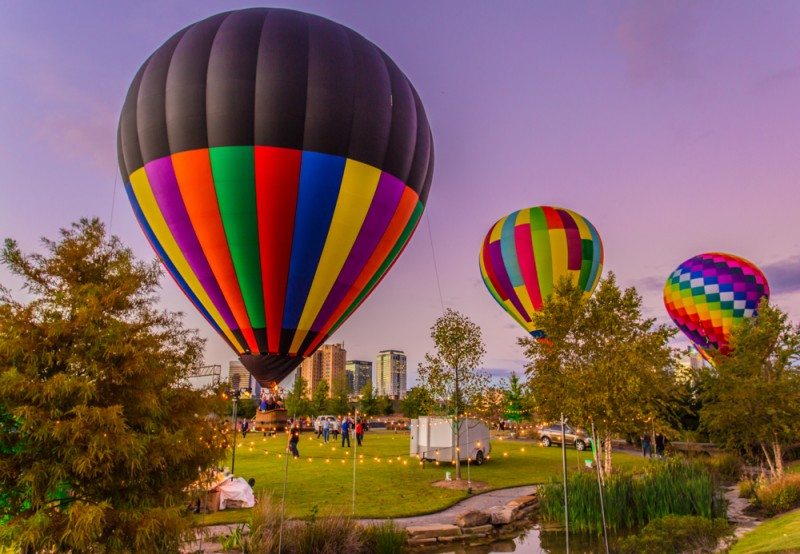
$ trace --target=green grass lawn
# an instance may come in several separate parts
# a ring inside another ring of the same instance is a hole
[[[789,463],[786,468],[786,472],[791,474],[792,473],[800,473],[800,460],[796,460]]]
[[[363,447],[358,448],[358,462],[356,466],[356,517],[399,517],[439,511],[466,497],[466,492],[431,487],[432,482],[444,479],[446,472],[454,469],[449,463],[440,465],[427,462],[423,468],[417,459],[409,455],[409,433],[374,430],[366,434]],[[352,513],[353,451],[332,443],[325,445],[311,433],[304,433],[298,446],[302,458],[289,460],[286,499],[286,512],[289,517],[307,517],[315,505],[321,513]],[[546,482],[552,476],[561,476],[561,449],[556,447],[545,448],[534,442],[493,439],[490,459],[480,467],[471,466],[471,480],[487,482],[492,489]],[[256,479],[255,490],[257,495],[265,491],[281,498],[286,458],[286,437],[282,435],[271,438],[251,433],[243,443],[239,434],[236,456],[236,476]],[[227,510],[197,517],[199,524],[242,522],[248,519],[250,510]],[[646,463],[641,457],[621,452],[613,455],[615,467],[635,468]],[[571,448],[567,450],[568,467],[573,471],[582,466],[585,459],[591,458],[591,451],[579,452]],[[466,479],[466,466],[461,476]]]
[[[795,510],[766,521],[747,534],[734,544],[730,551],[731,554],[757,553],[764,552],[800,552],[800,510]]]

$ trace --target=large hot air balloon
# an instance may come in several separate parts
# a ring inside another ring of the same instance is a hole
[[[762,271],[748,260],[729,254],[712,252],[697,255],[683,262],[667,279],[664,290],[664,300],[667,311],[675,323],[691,340],[706,359],[710,359],[707,350],[716,349],[726,355],[729,351],[729,342],[731,330],[745,319],[755,315],[761,298],[769,296],[769,285]]]
[[[533,325],[533,314],[540,309],[561,278],[570,277],[588,295],[592,293],[600,278],[603,261],[603,249],[601,240],[594,226],[586,219],[573,211],[557,207],[539,206],[514,212],[496,222],[486,235],[479,256],[480,267],[484,282],[495,300],[524,328],[535,338],[544,338],[544,333]]]
[[[290,10],[263,8],[222,13],[186,27],[164,43],[142,64],[127,93],[118,128],[119,165],[131,205],[148,240],[178,285],[218,333],[234,348],[249,371],[264,385],[282,379],[334,332],[373,290],[406,245],[422,214],[433,172],[433,141],[424,108],[410,81],[384,52],[354,31],[324,18]]]

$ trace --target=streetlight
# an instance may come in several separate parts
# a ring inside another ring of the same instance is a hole
[[[237,415],[238,402],[240,395],[240,375],[236,374],[231,377],[231,383],[232,389],[230,393],[233,404],[232,413],[234,421],[233,424],[233,444],[232,457],[231,474],[235,477],[235,460],[236,446],[237,424]]]

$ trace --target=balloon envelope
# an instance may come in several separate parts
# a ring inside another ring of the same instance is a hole
[[[432,137],[422,103],[410,82],[386,54],[353,30],[323,18],[290,10],[263,8],[222,13],[184,28],[158,48],[137,72],[124,103],[118,131],[119,163],[127,194],[140,225],[163,264],[196,308],[226,341],[263,385],[283,378],[347,319],[385,274],[410,238],[424,209],[433,171]]]
[[[729,254],[713,252],[696,255],[682,263],[668,278],[664,290],[664,300],[667,311],[675,323],[697,347],[703,356],[709,360],[707,349],[716,349],[726,355],[729,351],[729,342],[731,330],[745,319],[756,315],[761,297],[769,297],[769,285],[762,271],[748,260]]]
[[[524,328],[534,337],[541,338],[545,335],[533,325],[533,314],[541,309],[544,301],[551,295],[554,287],[561,278],[568,277],[589,295],[594,290],[600,277],[603,263],[603,249],[601,240],[594,226],[582,216],[570,210],[547,206],[539,206],[514,212],[496,222],[485,237],[479,257],[480,270],[485,284],[496,301]]]

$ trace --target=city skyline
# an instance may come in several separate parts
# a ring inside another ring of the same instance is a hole
[[[406,250],[375,291],[328,342],[345,343],[352,359],[372,360],[381,345],[404,345],[410,383],[425,353],[433,350],[429,328],[446,307],[458,308],[482,327],[487,353],[483,366],[498,376],[522,370],[524,362],[517,340],[526,334],[492,299],[481,281],[477,258],[482,238],[495,221],[518,208],[551,204],[576,210],[594,222],[606,252],[604,275],[613,270],[623,286],[635,285],[643,296],[645,314],[671,326],[660,293],[671,271],[690,256],[707,251],[731,252],[755,262],[769,278],[773,300],[796,321],[800,318],[800,223],[793,213],[800,200],[799,123],[800,53],[800,4],[774,1],[767,10],[748,2],[727,2],[722,10],[695,3],[672,2],[554,5],[511,2],[504,5],[412,2],[376,5],[364,2],[287,1],[280,5],[315,13],[352,27],[388,53],[416,86],[430,119],[436,150],[436,167],[427,209]],[[16,238],[25,251],[40,249],[39,236],[51,236],[81,216],[99,216],[142,260],[155,258],[124,197],[116,159],[116,124],[129,82],[145,58],[168,37],[190,23],[238,5],[229,2],[185,1],[166,4],[149,1],[126,6],[87,1],[76,5],[7,4],[0,8],[0,40],[9,54],[0,58],[0,69],[8,79],[0,93],[0,158],[4,166],[0,236]],[[232,353],[166,276],[162,279],[162,307],[185,312],[185,322],[207,339],[206,363],[227,366]],[[19,281],[2,269],[0,281],[20,296]],[[675,346],[689,344],[678,334]]]

